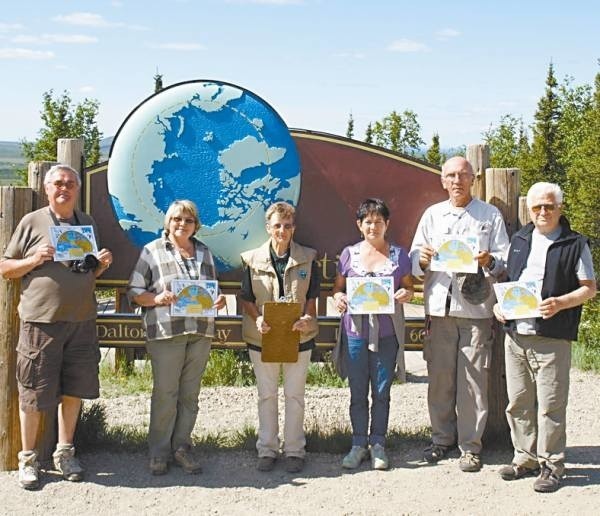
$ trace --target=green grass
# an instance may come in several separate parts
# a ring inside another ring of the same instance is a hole
[[[99,374],[102,396],[109,398],[141,393],[151,393],[152,389],[152,373],[150,361],[146,361],[142,367],[129,368],[123,367],[115,369],[113,365],[107,362],[102,362],[100,366],[100,374]]]
[[[595,298],[597,299],[585,305],[581,323],[579,329],[579,341],[573,344],[572,355],[572,362],[575,367],[585,371],[593,371],[600,374],[600,298]]]
[[[77,427],[75,445],[79,448],[88,451],[98,450],[118,452],[140,452],[146,450],[147,434],[145,429],[128,425],[107,426],[105,409],[101,404],[93,403],[89,405],[85,404]],[[347,452],[351,445],[352,434],[349,426],[324,429],[316,423],[306,430],[306,448],[308,452],[340,454]],[[220,433],[211,433],[200,436],[194,436],[194,446],[206,451],[219,450],[237,450],[254,451],[257,437],[257,433],[254,427],[248,425],[230,434]],[[393,428],[387,433],[386,448],[392,450],[399,449],[408,442],[420,442],[425,443],[429,440],[430,428],[423,428],[409,431]]]

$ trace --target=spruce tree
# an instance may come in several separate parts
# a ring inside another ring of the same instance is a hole
[[[346,137],[349,138],[353,138],[354,136],[354,122],[352,113],[350,112],[347,124]]]
[[[365,143],[372,144],[373,144],[373,133],[372,124],[369,122],[366,129],[365,134]]]
[[[438,166],[440,166],[442,162],[442,155],[440,151],[439,136],[438,132],[433,134],[431,147],[427,151],[425,157],[427,161]]]
[[[533,138],[530,157],[524,165],[522,172],[522,179],[521,184],[522,192],[526,192],[533,183],[540,181],[546,181],[564,185],[566,177],[564,168],[559,159],[559,149],[558,126],[560,115],[560,106],[557,91],[558,84],[554,74],[552,61],[549,65],[546,81],[546,90],[544,95],[540,100],[534,117]]]

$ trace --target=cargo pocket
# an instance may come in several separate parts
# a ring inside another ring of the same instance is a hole
[[[17,348],[16,375],[18,382],[26,388],[31,388],[35,387],[38,377],[37,373],[39,366],[40,350],[36,349],[23,349]]]
[[[472,341],[476,344],[463,347],[462,350],[469,362],[479,369],[490,369],[492,358],[492,347],[494,340],[491,324],[489,328],[484,326],[481,328],[474,327]]]

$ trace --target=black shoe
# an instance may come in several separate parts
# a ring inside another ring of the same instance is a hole
[[[290,457],[286,457],[285,468],[288,473],[297,473],[301,472],[304,467],[305,460],[301,457],[291,456]]]
[[[558,490],[560,486],[560,478],[551,471],[548,467],[544,465],[542,469],[540,474],[534,483],[534,491],[544,493],[549,493],[554,492]]]
[[[532,468],[528,468],[523,466],[519,466],[515,464],[509,464],[511,465],[506,465],[500,468],[499,473],[502,479],[508,481],[515,480],[530,476],[537,476],[540,472],[539,467]]]
[[[276,457],[264,456],[266,457],[259,457],[257,462],[256,469],[259,471],[266,472],[271,471],[275,468]]]
[[[432,443],[424,450],[423,455],[424,460],[429,463],[436,463],[443,458],[455,447],[453,446],[440,445],[438,444]]]

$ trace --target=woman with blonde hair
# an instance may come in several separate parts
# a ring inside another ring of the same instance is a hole
[[[150,470],[153,475],[165,475],[172,460],[190,474],[201,472],[201,466],[191,447],[191,436],[198,410],[198,398],[201,380],[208,358],[214,332],[214,317],[183,317],[171,315],[171,305],[178,299],[171,287],[171,281],[178,279],[200,280],[217,278],[212,255],[208,247],[194,237],[195,233],[201,228],[197,207],[190,200],[177,200],[170,205],[165,215],[163,236],[145,245],[130,277],[127,294],[132,305],[142,307],[143,323],[147,336],[146,348],[151,358],[153,381],[149,434]],[[225,306],[225,296],[219,295],[213,307],[219,309]]]

